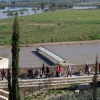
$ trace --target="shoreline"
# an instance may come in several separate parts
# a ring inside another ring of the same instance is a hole
[[[52,46],[57,45],[69,45],[78,44],[82,45],[83,44],[87,44],[100,43],[100,40],[93,40],[89,41],[76,41],[62,42],[58,42],[46,43],[42,43],[28,44],[19,44],[20,47],[32,47],[41,46],[45,46],[52,45],[50,46],[54,45]],[[11,45],[0,45],[0,47],[11,47]]]
[[[62,63],[62,65],[66,65],[67,64],[71,65],[75,64],[73,65],[86,64],[88,62],[90,64],[94,64],[96,59],[95,60],[97,52],[98,54],[98,58],[100,58],[100,40],[95,40],[91,41],[76,41],[64,42],[48,43],[29,44],[25,45],[20,45],[20,55],[19,66],[24,67],[28,67],[32,66],[36,67],[40,66],[44,63],[45,65],[50,66],[52,65],[51,62],[44,57],[41,56],[36,53],[36,48],[40,47],[41,46],[45,47],[46,48],[51,51],[60,56],[66,60],[66,63]],[[0,45],[1,57],[3,54],[3,56],[8,58],[9,60],[9,65],[11,65],[12,58],[11,49],[11,45],[6,46],[2,46],[2,48]],[[100,62],[100,59],[97,60]],[[38,60],[35,59],[38,58]]]

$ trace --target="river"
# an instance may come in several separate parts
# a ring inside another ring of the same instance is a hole
[[[11,18],[14,16],[7,16],[7,13],[3,13],[3,11],[11,10],[14,11],[12,10],[17,10],[19,13],[18,15],[20,16],[24,16],[29,15],[41,13],[43,12],[42,9],[34,11],[33,9],[32,11],[32,7],[17,7],[13,8],[9,7],[5,7],[7,8],[0,10],[0,19]],[[22,13],[21,15],[19,11],[20,10],[25,8],[26,9],[28,9],[28,11],[24,11],[23,15]]]
[[[82,10],[92,9],[99,8],[96,6],[73,6],[73,9],[76,10],[81,10],[84,9]]]
[[[1,10],[0,11],[0,19],[11,18],[14,16],[7,16],[7,13],[3,13],[3,11],[12,10],[18,10],[18,11],[24,8],[27,9],[28,9],[28,11],[24,11],[24,14],[20,14],[20,13],[19,11],[19,16],[23,16],[28,15],[42,13],[43,12],[42,9],[34,11],[33,9],[32,11],[32,7],[17,7],[13,8],[9,7],[5,7],[5,9]],[[73,9],[75,10],[86,9],[97,8],[97,6],[73,6],[72,10]]]

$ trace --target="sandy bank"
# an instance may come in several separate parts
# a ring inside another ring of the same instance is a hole
[[[76,41],[62,42],[57,42],[47,43],[43,43],[29,44],[20,44],[20,47],[29,47],[38,46],[42,46],[55,45],[66,45],[79,44],[87,44],[100,43],[100,40],[94,40],[90,41]],[[12,45],[5,45],[3,46],[2,47],[8,46],[9,47]]]
[[[46,63],[44,64],[50,66],[52,65],[50,61],[48,61],[45,57],[41,56],[36,53],[36,48],[40,47],[41,46],[42,46],[48,50],[51,51],[57,55],[61,57],[66,60],[67,63],[66,64],[75,64],[79,65],[80,64],[84,64],[88,63],[90,64],[94,64],[96,59],[96,55],[98,54],[98,62],[100,62],[100,40],[96,40],[92,41],[81,41],[65,42],[48,43],[31,44],[21,45],[20,50],[20,56],[19,63],[20,67],[29,67],[33,66],[35,67],[42,66],[43,63]],[[11,48],[10,44],[9,46],[0,46],[0,51],[1,57],[3,54],[3,56],[8,58],[9,60],[9,65],[11,65],[12,57]],[[64,62],[63,65],[65,65],[65,64]],[[37,59],[38,57],[38,61]]]
[[[87,44],[91,43],[89,44],[96,43],[100,43],[100,40],[94,40],[90,41],[75,41],[63,42],[56,42],[48,43],[44,43],[32,44],[27,44],[23,45],[23,44],[19,46],[42,46],[55,45],[65,45],[78,44]]]

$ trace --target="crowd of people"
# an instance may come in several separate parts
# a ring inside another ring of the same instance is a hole
[[[40,70],[40,77],[42,78],[44,76],[48,78],[50,75],[50,71],[48,66],[46,66],[43,64],[42,68]],[[28,71],[28,77],[31,78],[35,78],[36,74],[36,72],[35,68],[29,68]]]
[[[45,75],[46,78],[50,77],[50,70],[48,66],[45,66],[43,63],[42,69],[41,67],[39,74],[40,72],[40,78],[44,77]],[[58,65],[56,68],[56,77],[60,77],[62,74],[62,66]],[[29,78],[31,77],[35,78],[35,69],[33,67],[33,70],[29,68],[28,70],[28,74]],[[91,70],[91,68],[88,64],[88,62],[85,67],[85,75],[86,73],[89,77]],[[71,78],[72,74],[72,70],[70,65],[68,65],[67,70],[67,77],[70,76]]]
[[[34,78],[40,74],[40,78],[45,77],[47,78],[50,77],[50,70],[48,66],[46,66],[43,64],[40,70],[40,72],[38,72],[37,68],[28,68],[28,75],[27,73],[28,78]],[[56,68],[56,77],[60,77],[62,74],[62,66],[58,65]],[[91,70],[91,68],[88,63],[87,63],[85,67],[85,75],[86,73],[89,77]],[[5,69],[3,68],[1,72],[2,77],[2,81],[5,77],[7,80],[7,73]],[[72,75],[72,71],[71,66],[68,65],[67,70],[67,78],[70,74],[70,78]],[[99,70],[99,75],[100,73],[100,63],[98,68]]]

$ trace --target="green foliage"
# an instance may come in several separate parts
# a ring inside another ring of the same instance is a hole
[[[20,11],[20,14],[24,14],[24,12],[22,11]]]
[[[80,93],[79,94],[71,93],[73,94],[68,94],[68,93],[65,95],[54,98],[48,99],[51,100],[93,100],[92,94],[92,90],[83,90],[85,91],[80,91]],[[98,91],[99,95],[100,93],[99,94],[100,89],[98,89]],[[100,98],[100,95],[99,96]]]
[[[94,35],[90,36],[91,40],[95,40],[100,39],[100,34],[92,34]]]
[[[66,90],[66,94],[64,96],[62,91],[64,90],[53,89],[49,89],[51,90],[46,90],[43,92],[37,93],[39,94],[34,94],[33,96],[29,96],[24,99],[27,100],[93,100],[93,93],[92,89],[80,91],[80,93],[78,94],[71,91]],[[97,91],[97,100],[99,100],[100,98],[100,89],[98,86]],[[53,97],[49,99],[47,99],[45,98],[52,95]],[[60,97],[59,94],[62,94]]]
[[[32,97],[26,97],[25,100],[32,100],[36,98],[35,96],[30,96]]]
[[[100,11],[98,10],[58,10],[58,11],[42,13],[41,14],[37,14],[25,16],[20,16],[19,19],[20,23],[20,27],[19,29],[21,34],[20,35],[20,41],[19,39],[20,44],[32,44],[36,43],[53,42],[58,42],[75,41],[80,41],[91,40],[95,40],[100,39],[100,14],[98,14]],[[5,39],[0,40],[0,44],[4,45],[5,44],[6,46],[6,42],[8,44],[12,43],[10,42],[12,33],[11,31],[11,27],[13,20],[14,19],[10,18],[8,19],[4,19],[0,20],[0,37],[5,37]]]
[[[32,92],[32,88],[29,88],[28,90],[31,94]]]
[[[28,9],[23,8],[23,9],[18,10],[20,11],[29,11],[29,9]]]
[[[25,100],[35,100],[33,99],[40,100],[45,100],[47,96],[55,95],[55,96],[59,94],[62,94],[62,91],[61,90],[53,89],[49,89],[51,90],[46,90],[46,91],[35,94],[31,96],[26,97]]]
[[[45,7],[45,3],[43,1],[41,4],[41,9],[43,10]]]
[[[71,88],[75,88],[79,86],[79,83],[75,83],[70,85]]]
[[[62,3],[58,5],[59,10],[60,9],[64,9],[73,8],[73,5],[72,4],[68,4]]]
[[[14,23],[13,24],[13,28],[12,26],[13,30],[12,39],[11,43],[12,47],[12,90],[11,88],[12,95],[12,99],[9,100],[20,100],[19,85],[18,81],[19,71],[19,50],[20,52],[19,45],[19,40],[20,36],[19,27],[18,18],[18,14],[16,11],[15,16]]]
[[[52,11],[54,11],[58,8],[55,7],[51,7],[49,9]]]
[[[3,30],[7,28],[6,26],[0,26],[0,30]]]
[[[13,16],[13,11],[8,10],[7,12],[7,16]]]
[[[0,9],[4,9],[6,7],[2,4],[0,4]]]
[[[12,100],[12,91],[11,80],[11,76],[10,69],[8,69],[7,73],[8,85],[9,96],[9,100]]]
[[[58,93],[58,92],[55,88],[53,91],[54,95],[57,95]]]

